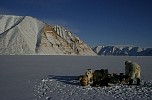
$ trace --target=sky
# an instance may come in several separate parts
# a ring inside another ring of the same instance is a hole
[[[87,44],[92,47],[94,46],[101,45],[131,45],[145,47],[152,47],[152,0],[1,0],[0,3],[0,14],[14,15],[27,16],[31,16],[47,23],[55,25],[60,25],[66,28],[72,32]]]

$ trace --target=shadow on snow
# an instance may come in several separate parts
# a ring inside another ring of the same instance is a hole
[[[58,76],[52,75],[48,75],[48,79],[52,79],[66,84],[75,85],[79,85],[78,78],[78,76]]]

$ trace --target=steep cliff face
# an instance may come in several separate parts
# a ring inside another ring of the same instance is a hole
[[[16,16],[4,15],[0,15],[0,54],[15,55],[25,55],[29,54],[40,55],[97,55],[92,51],[93,50],[89,47],[82,41],[71,32],[60,26],[52,26],[42,22],[34,18],[27,16]]]
[[[93,48],[92,48],[95,53],[99,55],[108,55],[121,56],[125,56],[123,55],[130,56],[152,56],[152,48],[144,48],[133,46],[97,46]]]

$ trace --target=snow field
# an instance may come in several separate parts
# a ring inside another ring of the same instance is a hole
[[[93,87],[89,86],[85,87],[79,85],[79,81],[78,81],[76,76],[50,76],[46,79],[42,79],[39,84],[34,87],[35,95],[36,99],[39,100],[111,100],[109,99],[116,100],[152,100],[152,81],[145,81],[143,79],[140,86],[133,85],[131,86],[119,84],[110,86],[108,87],[105,86],[101,87]]]
[[[0,100],[73,100],[101,100],[152,100],[152,75],[151,71],[152,67],[151,68],[152,63],[151,61],[152,57],[134,57],[124,56],[120,57],[110,56],[101,56],[103,57],[97,56],[0,56],[0,62],[1,60],[0,67]],[[92,71],[103,69],[108,69],[110,73],[124,73],[124,61],[129,60],[137,62],[141,67],[141,75],[142,79],[141,86],[137,86],[135,85],[131,86],[125,85],[113,85],[110,87],[84,87],[79,85],[78,76],[83,75],[88,68],[94,70]]]

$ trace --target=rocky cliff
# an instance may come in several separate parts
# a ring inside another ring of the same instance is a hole
[[[0,54],[3,55],[96,55],[88,45],[86,44],[71,32],[63,27],[58,25],[56,26],[50,25],[34,18],[27,16],[20,16],[4,15],[0,15]]]

